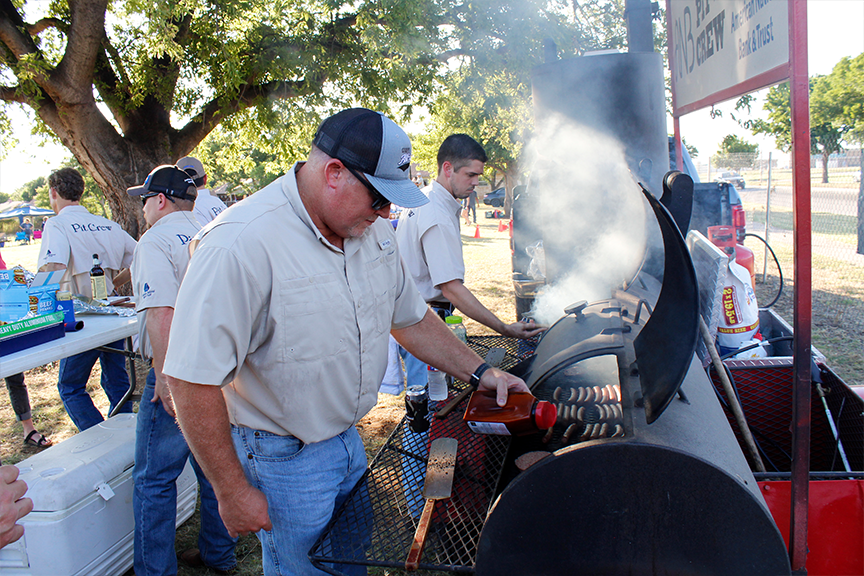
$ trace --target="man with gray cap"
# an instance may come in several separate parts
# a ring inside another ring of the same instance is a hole
[[[508,390],[528,391],[522,380],[492,368],[455,337],[426,306],[401,261],[389,217],[390,203],[413,208],[428,200],[410,180],[411,145],[407,135],[389,117],[357,107],[331,116],[319,126],[307,161],[296,163],[287,174],[227,211],[201,234],[178,297],[165,366],[179,421],[190,446],[216,491],[222,518],[231,535],[256,531],[262,543],[264,574],[321,574],[309,561],[307,553],[366,469],[366,456],[355,425],[373,406],[387,364],[388,332],[414,354],[464,380],[498,392],[499,404],[505,404]],[[338,567],[345,573],[365,573],[363,566]]]
[[[177,498],[176,483],[191,453],[176,423],[173,405],[162,369],[176,298],[190,258],[190,243],[200,228],[192,213],[197,194],[195,183],[188,174],[176,166],[164,165],[154,169],[140,186],[129,188],[127,194],[141,198],[145,220],[150,226],[137,244],[131,268],[139,331],[139,346],[142,356],[153,359],[139,407],[137,420],[133,502],[135,526],[134,539],[134,569],[137,576],[177,574],[177,560],[174,551]],[[193,465],[201,487],[201,528],[198,548],[185,551],[180,558],[187,564],[210,567],[218,571],[228,571],[236,565],[234,550],[236,539],[229,536],[220,518],[213,488],[193,459]]]
[[[190,177],[194,180],[198,193],[193,212],[202,228],[228,207],[218,197],[214,195],[205,187],[207,183],[208,177],[201,161],[194,157],[186,156],[177,161],[176,166],[188,173]]]

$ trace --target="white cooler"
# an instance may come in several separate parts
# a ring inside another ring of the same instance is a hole
[[[8,576],[103,576],[124,574],[133,565],[133,540],[134,528],[132,498],[136,414],[120,414],[39,453],[19,463],[20,477],[29,485],[27,494],[34,502],[34,510],[20,521],[26,529],[23,538],[0,549],[0,574]],[[197,482],[192,466],[188,463],[177,481],[178,495],[177,526],[194,514],[197,498]]]

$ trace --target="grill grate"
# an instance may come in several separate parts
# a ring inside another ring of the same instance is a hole
[[[323,565],[331,563],[403,568],[424,503],[422,493],[429,444],[434,438],[449,437],[459,441],[452,497],[436,503],[430,530],[420,564],[423,569],[472,572],[480,533],[492,502],[509,444],[509,437],[474,434],[461,420],[467,403],[467,398],[443,419],[432,418],[429,433],[417,434],[410,431],[404,418],[396,427],[328,528],[309,553],[314,565],[331,573],[338,574],[335,568]],[[537,340],[519,341],[498,336],[475,336],[467,338],[469,346],[482,357],[495,346],[507,351],[499,367],[508,370],[533,353]],[[454,379],[450,392],[451,398],[467,387],[466,383]]]
[[[741,399],[742,408],[755,437],[763,452],[763,458],[768,471],[787,472],[791,470],[792,438],[790,429],[792,414],[792,357],[782,357],[757,360],[726,360],[725,364],[730,368]],[[823,367],[823,386],[828,389],[827,401],[838,428],[852,471],[864,471],[864,429],[861,418],[861,400],[828,369]],[[815,387],[811,387],[811,471],[843,471],[843,465],[820,398],[816,392]],[[741,443],[740,433],[731,412],[723,405],[733,430]],[[726,398],[715,372],[711,371],[712,379],[725,404]]]

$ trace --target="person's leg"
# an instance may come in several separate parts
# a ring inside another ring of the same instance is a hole
[[[260,531],[257,535],[262,545],[264,575],[269,576],[287,574],[294,576],[318,575],[322,572],[313,566],[308,558],[308,553],[333,516],[338,499],[345,497],[350,490],[346,486],[352,479],[356,482],[358,468],[365,468],[365,454],[360,461],[352,442],[346,443],[344,434],[318,443],[306,444],[291,436],[279,436],[266,432],[232,426],[235,448],[250,483],[267,496],[272,531]]]
[[[177,573],[177,561],[174,548],[177,503],[176,481],[183,469],[189,455],[189,450],[175,419],[166,412],[160,402],[152,403],[155,387],[155,373],[151,368],[141,399],[137,420],[135,454],[133,506],[135,524],[134,545],[134,569],[136,576],[168,575]]]
[[[192,456],[192,464],[198,478],[200,490],[199,494],[201,503],[200,510],[200,527],[198,543],[201,559],[205,565],[222,571],[229,571],[236,565],[235,550],[237,539],[230,537],[219,513],[217,500],[212,486],[195,460]]]
[[[95,406],[86,389],[87,383],[93,366],[99,355],[98,350],[90,350],[61,360],[59,366],[58,391],[64,406],[70,418],[79,430],[83,431],[103,421],[103,416]]]
[[[394,395],[399,395],[404,389],[404,376],[401,359],[399,353],[400,344],[390,335],[388,345],[388,359],[387,368],[381,384],[379,388],[379,392]]]
[[[26,387],[23,373],[18,373],[4,378],[9,395],[12,407],[18,421],[30,420],[32,418],[27,387]]]
[[[129,387],[129,379],[125,354],[102,352],[99,356],[102,370],[101,385],[110,401],[109,415],[122,399]],[[118,413],[131,413],[133,407],[131,399],[124,404]],[[108,347],[120,350],[124,350],[124,341],[121,340],[107,345]]]
[[[29,400],[29,396],[23,373],[8,376],[5,380],[6,386],[8,391],[12,407],[17,419],[22,425],[25,440],[25,444],[35,447],[42,448],[47,448],[54,443],[46,436],[38,432],[33,424]]]

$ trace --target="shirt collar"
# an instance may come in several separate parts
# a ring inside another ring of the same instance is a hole
[[[433,195],[440,198],[444,203],[445,207],[450,208],[452,212],[458,216],[461,211],[461,201],[457,199],[441,184],[437,180],[433,180],[429,194],[430,200]]]

